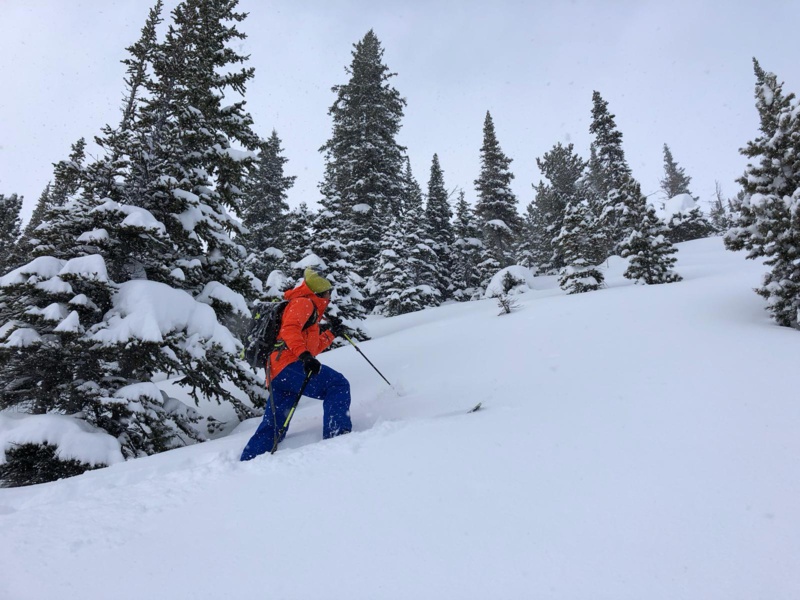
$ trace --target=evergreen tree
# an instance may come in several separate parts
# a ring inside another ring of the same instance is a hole
[[[601,271],[595,266],[590,263],[595,247],[598,242],[595,226],[595,220],[588,201],[574,199],[569,201],[566,207],[562,227],[554,242],[559,254],[563,257],[564,265],[561,270],[559,280],[560,288],[571,294],[597,290],[603,285],[604,277]]]
[[[549,183],[540,182],[536,189],[535,206],[530,206],[526,211],[524,228],[530,237],[529,246],[530,261],[541,271],[547,273],[558,272],[565,264],[565,259],[555,241],[561,230],[567,205],[583,196],[583,179],[586,162],[577,155],[572,144],[565,147],[559,142],[537,162],[538,167]]]
[[[314,216],[309,210],[307,205],[303,202],[289,212],[286,217],[286,223],[283,234],[284,246],[283,248],[286,261],[291,270],[292,264],[298,262],[306,255],[311,252],[310,248],[312,244],[311,238],[314,225]],[[299,272],[295,275],[300,276]]]
[[[592,120],[589,131],[595,136],[591,146],[591,154],[588,166],[590,174],[588,180],[592,188],[592,197],[596,204],[593,208],[599,218],[599,225],[604,234],[606,241],[599,254],[600,261],[613,252],[616,245],[627,235],[620,225],[621,215],[625,201],[620,194],[621,187],[631,178],[631,170],[627,162],[622,145],[622,134],[616,126],[615,115],[608,111],[608,102],[603,99],[599,92],[593,91]]]
[[[519,240],[516,250],[516,263],[530,269],[534,272],[549,273],[553,254],[552,239],[543,214],[534,198],[527,206],[523,215]],[[543,194],[544,183],[540,182],[535,188],[537,197]]]
[[[377,285],[376,296],[378,303],[373,312],[387,316],[394,316],[411,312],[424,308],[415,292],[415,286],[408,268],[408,243],[405,235],[403,218],[393,218],[384,234],[381,252],[377,263],[375,280]]]
[[[204,438],[196,427],[197,415],[192,409],[162,393],[151,382],[155,373],[173,375],[197,402],[200,397],[230,402],[241,419],[256,413],[229,391],[228,381],[248,394],[254,404],[264,406],[262,383],[238,356],[240,346],[223,324],[233,326],[246,319],[246,301],[254,296],[252,275],[240,267],[245,252],[230,236],[242,232],[227,210],[238,210],[243,177],[253,156],[232,146],[234,142],[252,150],[257,143],[241,101],[225,108],[221,103],[227,89],[243,96],[253,69],[229,70],[245,60],[227,47],[242,36],[231,23],[245,18],[234,11],[236,0],[186,0],[175,9],[165,42],[149,50],[141,73],[148,73],[129,93],[120,127],[103,129],[103,155],[85,166],[82,141],[75,145],[70,160],[58,164],[44,219],[36,231],[35,260],[0,280],[0,409],[13,406],[21,412],[70,414],[117,437],[126,457],[153,453]],[[165,323],[149,314],[146,329],[135,325],[138,306],[152,302],[161,297],[162,305],[151,310],[169,309],[174,301],[186,309],[167,318]],[[160,1],[147,22],[155,22]]]
[[[704,238],[713,235],[715,228],[704,214],[699,206],[695,206],[687,211],[682,211],[672,214],[666,222],[667,231],[666,235],[670,242],[676,243]]]
[[[387,215],[399,215],[404,148],[396,142],[406,102],[389,82],[394,75],[382,61],[384,52],[375,33],[371,30],[355,45],[351,66],[345,70],[350,76],[348,83],[332,87],[337,97],[329,112],[333,121],[332,136],[321,149],[325,157],[325,176],[320,188],[323,196],[322,226],[318,228],[316,242],[327,256],[326,262],[330,265],[343,261],[348,265],[335,268],[340,278],[352,270],[357,277],[351,278],[351,285],[358,285],[358,279],[366,281],[373,270],[383,230],[388,221]],[[361,301],[355,288],[351,296],[354,307],[349,310],[351,319],[364,313],[355,304]]]
[[[20,212],[22,207],[23,199],[16,194],[12,194],[8,197],[0,193],[0,274],[5,273],[11,268],[15,267],[18,256],[16,249],[20,234]]]
[[[709,220],[716,234],[721,235],[725,234],[731,226],[731,201],[725,199],[722,190],[720,183],[716,180],[715,185],[715,194],[714,199],[711,204],[711,208],[709,212]]]
[[[424,220],[427,231],[428,244],[433,250],[431,269],[434,273],[432,281],[426,282],[439,291],[442,301],[452,295],[452,288],[451,276],[452,264],[450,258],[454,236],[451,222],[452,212],[444,182],[444,175],[439,162],[438,155],[434,154],[431,166]]]
[[[401,197],[403,209],[402,227],[407,254],[403,266],[408,274],[409,286],[401,292],[400,300],[404,311],[418,310],[427,306],[438,306],[441,301],[441,293],[436,285],[439,275],[438,267],[440,263],[430,236],[430,229],[426,221],[422,191],[411,170],[410,162],[406,157],[406,164],[403,176],[403,192]]]
[[[660,186],[667,200],[681,194],[691,194],[689,187],[692,178],[685,174],[685,169],[679,166],[675,161],[668,145],[664,144],[663,148],[664,160],[664,178],[660,180]]]
[[[454,226],[454,237],[452,264],[452,280],[454,287],[453,297],[459,301],[467,301],[477,294],[481,282],[477,267],[483,249],[483,245],[480,239],[480,231],[475,221],[474,213],[465,199],[465,192],[461,189],[456,207]]]
[[[648,205],[639,185],[634,179],[630,178],[619,191],[619,196],[624,202],[621,212],[621,228],[628,232],[627,237],[619,244],[620,256],[630,259],[629,265],[623,276],[638,283],[655,284],[676,282],[683,279],[671,269],[678,260],[671,255],[677,251],[666,238],[666,226],[657,216],[653,207]]]
[[[733,226],[725,236],[726,246],[732,250],[748,250],[748,258],[764,257],[770,271],[765,274],[762,286],[755,291],[767,300],[767,308],[778,325],[800,329],[800,200],[800,124],[798,104],[794,94],[783,94],[783,83],[779,83],[775,74],[764,71],[754,58],[756,108],[759,113],[761,134],[740,151],[751,160],[739,181],[744,193]]]
[[[256,171],[246,188],[246,192],[241,211],[242,222],[248,229],[248,233],[244,236],[245,244],[250,253],[247,259],[247,263],[253,273],[262,281],[266,281],[270,273],[276,269],[286,270],[285,239],[289,207],[287,201],[287,191],[293,186],[296,176],[284,176],[284,165],[288,160],[282,154],[281,141],[274,129],[271,137],[262,144]]]
[[[505,156],[500,147],[490,113],[487,110],[483,130],[483,144],[481,148],[481,172],[479,178],[474,182],[478,196],[475,212],[480,222],[483,240],[487,253],[485,261],[491,258],[501,268],[514,263],[514,250],[521,225],[521,221],[516,208],[517,200],[510,187],[510,183],[514,176],[509,169],[512,159]],[[484,266],[486,272],[494,266],[487,262]]]

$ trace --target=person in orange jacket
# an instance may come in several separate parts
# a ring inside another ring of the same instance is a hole
[[[247,461],[271,450],[280,425],[284,423],[307,375],[311,375],[303,394],[323,401],[323,438],[326,439],[351,432],[352,426],[349,411],[351,399],[349,382],[342,374],[327,366],[321,364],[315,357],[331,345],[335,337],[344,331],[341,320],[331,315],[326,316],[328,327],[323,330],[320,326],[320,321],[330,302],[332,288],[331,283],[308,267],[302,283],[284,294],[285,299],[289,301],[283,313],[276,349],[270,356],[267,370],[275,411],[266,411],[261,423],[243,450],[240,460]]]

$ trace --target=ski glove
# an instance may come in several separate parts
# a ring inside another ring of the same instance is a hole
[[[315,376],[320,372],[321,368],[321,364],[308,350],[300,354],[299,359],[303,364],[305,373],[308,375]]]
[[[335,315],[327,314],[326,319],[330,330],[335,337],[342,337],[345,332],[346,334],[346,327],[343,322],[342,319]]]

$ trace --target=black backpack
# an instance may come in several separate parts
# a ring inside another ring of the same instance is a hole
[[[281,324],[282,316],[289,301],[285,300],[278,302],[265,302],[257,304],[252,311],[253,315],[249,329],[244,339],[244,348],[242,357],[253,369],[264,368],[268,357],[276,347],[282,344],[278,339]],[[315,306],[312,315],[303,327],[303,331],[313,325],[317,319],[317,311]]]

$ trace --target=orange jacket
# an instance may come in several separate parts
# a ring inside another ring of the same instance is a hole
[[[269,376],[273,379],[289,364],[296,361],[303,352],[307,351],[316,356],[332,344],[334,337],[330,331],[320,332],[319,322],[329,303],[329,299],[320,298],[304,282],[298,286],[284,293],[284,298],[289,301],[283,313],[281,327],[277,339],[284,342],[284,346],[271,354]],[[314,307],[317,312],[316,318],[310,327],[303,329],[314,313]]]

